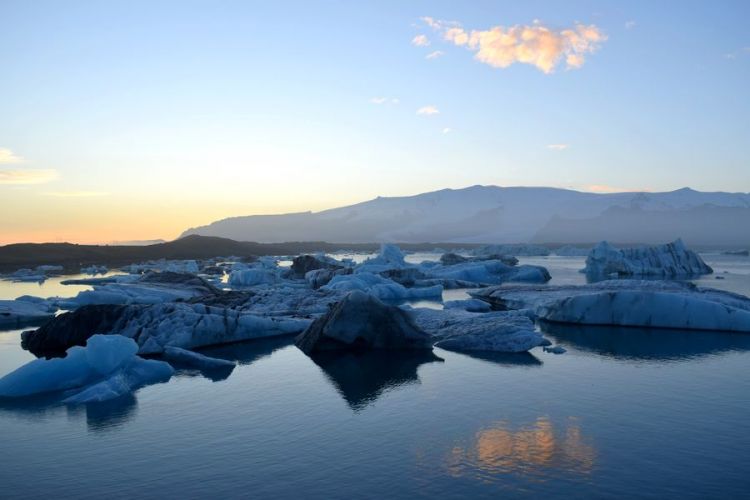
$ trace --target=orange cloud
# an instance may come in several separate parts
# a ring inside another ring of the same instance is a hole
[[[432,18],[422,18],[423,22],[440,33],[443,39],[455,45],[464,47],[475,52],[475,59],[496,68],[506,68],[515,63],[531,64],[546,74],[552,73],[563,61],[567,69],[581,68],[585,61],[585,56],[598,50],[602,42],[607,41],[607,36],[595,25],[576,24],[572,29],[553,30],[536,21],[531,25],[517,25],[509,27],[496,26],[486,30],[474,30],[468,31],[455,22],[436,21]]]

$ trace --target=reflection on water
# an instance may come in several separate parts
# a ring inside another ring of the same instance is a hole
[[[69,390],[21,398],[0,398],[0,414],[7,414],[27,420],[31,419],[44,420],[48,418],[57,418],[61,414],[66,414],[74,419],[85,417],[89,430],[100,432],[120,427],[137,415],[137,394],[128,394],[112,400],[78,405],[64,405],[61,401],[71,394]],[[201,349],[202,353],[208,356],[235,361],[242,365],[248,365],[292,343],[294,336],[275,337]],[[209,370],[200,370],[177,365],[175,376],[192,377],[201,376],[215,382],[225,380],[232,374],[234,367],[221,368]]]
[[[539,327],[547,335],[554,338],[557,342],[581,350],[613,358],[660,361],[667,360],[683,360],[725,352],[750,350],[750,335],[738,333],[703,331],[693,331],[662,329],[564,324],[542,322]]]
[[[423,350],[414,351],[371,351],[362,353],[333,351],[313,354],[311,358],[323,371],[354,412],[362,410],[372,403],[385,392],[409,384],[419,383],[417,369],[421,364],[444,361],[431,351]]]
[[[556,429],[549,417],[540,417],[533,424],[515,429],[507,422],[502,421],[479,431],[472,442],[467,447],[458,446],[453,448],[446,459],[448,471],[454,477],[468,475],[484,480],[498,479],[490,477],[510,473],[547,476],[549,470],[581,474],[589,474],[593,469],[597,453],[592,443],[584,435],[576,418],[571,418]]]
[[[113,400],[76,405],[62,405],[61,400],[64,396],[60,392],[30,397],[13,399],[0,399],[0,413],[17,417],[23,420],[35,420],[42,421],[49,418],[58,418],[63,414],[74,420],[85,418],[89,431],[104,432],[123,426],[127,422],[135,417],[137,413],[137,397],[133,394],[128,394]]]
[[[507,367],[524,367],[529,368],[542,366],[543,362],[534,355],[529,352],[513,353],[508,353],[488,351],[460,351],[459,354],[468,356],[473,358]]]

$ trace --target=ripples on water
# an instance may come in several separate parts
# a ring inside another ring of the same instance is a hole
[[[569,350],[562,356],[536,350],[522,355],[492,354],[469,356],[436,349],[433,354],[351,354],[305,357],[286,337],[202,350],[209,355],[239,361],[238,367],[226,376],[181,369],[169,383],[144,388],[131,396],[100,404],[64,407],[43,398],[0,404],[0,496],[11,498],[50,496],[78,498],[139,497],[407,498],[416,496],[450,498],[560,497],[745,498],[750,486],[750,336],[723,333],[542,325],[545,335]],[[0,333],[0,372],[5,373],[33,358],[18,347],[19,331]],[[584,279],[578,272],[582,259],[541,259],[559,281]],[[716,268],[733,268],[722,285],[748,286],[750,271],[729,259]]]

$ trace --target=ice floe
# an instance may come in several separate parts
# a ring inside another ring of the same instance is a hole
[[[77,346],[69,348],[64,358],[45,359],[41,358],[30,362],[0,379],[0,397],[21,397],[44,393],[65,391],[63,403],[84,403],[109,400],[129,393],[143,386],[168,380],[174,371],[167,362],[143,359],[136,355],[138,347],[133,340],[118,335],[93,335],[88,341],[85,347]]]

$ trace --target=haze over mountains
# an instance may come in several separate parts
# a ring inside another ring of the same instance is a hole
[[[473,186],[461,189],[447,189],[406,197],[381,197],[358,204],[318,212],[232,217],[185,231],[182,236],[194,234],[268,243],[296,241],[325,241],[335,243],[393,242],[518,243],[588,243],[604,240],[622,244],[661,243],[681,237],[689,245],[720,247],[747,246],[750,242],[750,193],[701,192],[686,188],[662,193],[634,192],[599,194],[555,188],[525,187]]]

